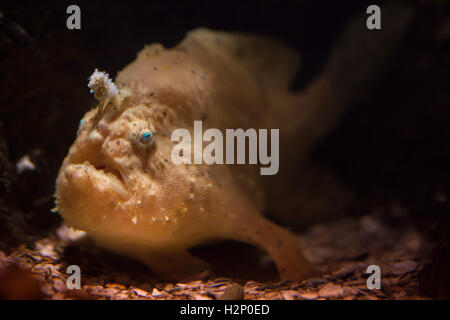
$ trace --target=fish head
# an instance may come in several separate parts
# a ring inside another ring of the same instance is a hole
[[[56,183],[55,201],[57,210],[68,225],[85,231],[99,242],[113,237],[124,241],[141,237],[143,241],[168,238],[175,232],[177,217],[184,209],[192,182],[186,183],[189,178],[184,165],[176,165],[170,161],[173,144],[170,139],[170,132],[166,127],[163,116],[168,110],[165,106],[150,105],[136,98],[130,90],[122,88],[114,98],[109,100],[102,99],[97,107],[87,112],[81,121],[76,138],[61,166]]]

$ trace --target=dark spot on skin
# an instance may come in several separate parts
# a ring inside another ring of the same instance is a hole
[[[192,75],[193,74],[196,74],[195,70],[191,70]]]
[[[207,114],[203,114],[201,119],[203,120],[203,121],[207,119],[208,115]]]
[[[153,70],[157,70],[157,67],[153,67]]]
[[[120,145],[120,140],[116,140],[116,144],[119,145]]]
[[[167,164],[168,160],[166,157],[164,160]]]
[[[136,123],[133,123],[133,126],[136,126]]]
[[[164,133],[162,133],[161,136],[166,137],[166,134]]]
[[[163,115],[164,116],[168,115],[167,114],[164,110]]]
[[[154,92],[152,92],[151,91],[150,96],[154,96]]]

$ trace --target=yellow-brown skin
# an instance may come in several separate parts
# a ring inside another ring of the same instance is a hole
[[[349,193],[336,186],[336,180],[317,171],[307,158],[311,146],[332,126],[348,101],[342,89],[332,90],[330,83],[341,73],[332,57],[329,68],[299,95],[287,90],[298,64],[298,55],[279,43],[259,37],[198,29],[193,31],[176,47],[168,50],[157,44],[148,46],[139,53],[137,59],[120,72],[115,81],[120,91],[114,99],[100,102],[99,106],[85,114],[76,139],[62,165],[56,183],[56,197],[57,209],[68,225],[83,230],[101,246],[141,260],[157,273],[178,277],[206,269],[204,262],[187,253],[189,248],[213,239],[231,239],[256,245],[264,249],[273,257],[281,278],[295,280],[307,278],[315,273],[304,257],[298,239],[290,232],[261,216],[264,209],[278,210],[281,217],[292,215],[302,218],[303,210],[293,210],[292,204],[305,203],[296,199],[300,194],[294,185],[320,181],[319,189],[329,195],[310,207],[312,212],[325,204],[328,209],[349,199]],[[194,120],[203,120],[203,129],[250,128],[280,129],[280,172],[275,176],[260,177],[260,165],[175,165],[171,160],[172,147],[171,132],[179,128],[186,128],[193,134]],[[139,141],[139,133],[146,128],[156,132],[154,143],[144,144]]]
[[[246,46],[246,36],[237,36],[200,29],[189,34],[187,38],[174,49],[166,50],[158,44],[149,46],[141,51],[136,60],[119,73],[116,82],[120,91],[119,96],[108,104],[100,115],[97,108],[85,113],[77,137],[61,167],[56,186],[57,209],[68,225],[86,231],[99,245],[143,261],[154,271],[167,275],[180,275],[199,271],[205,268],[204,263],[187,252],[189,248],[213,239],[232,239],[253,244],[265,249],[274,258],[282,279],[299,279],[311,276],[313,269],[304,257],[298,240],[293,234],[262,217],[263,199],[258,165],[175,165],[171,160],[171,152],[174,144],[170,139],[172,131],[178,128],[192,129],[194,120],[203,120],[203,128],[279,128],[279,123],[269,124],[271,109],[276,107],[270,99],[264,76],[258,76],[256,67],[251,68],[242,61],[256,57],[252,46]],[[290,59],[289,69],[295,69],[295,55],[280,45],[255,37],[255,45],[262,46]],[[286,86],[293,71],[283,70],[271,75],[285,82],[273,90],[273,94],[288,96]],[[157,133],[153,144],[142,144],[137,137],[144,127]]]

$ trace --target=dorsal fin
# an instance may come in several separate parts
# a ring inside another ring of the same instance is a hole
[[[281,89],[287,88],[292,80],[299,65],[300,59],[299,54],[292,49],[277,40],[257,35],[238,33],[233,33],[218,31],[214,31],[204,28],[201,28],[190,31],[184,41],[188,42],[193,40],[208,48],[209,50],[248,67],[258,81],[262,82],[265,86],[276,87]]]

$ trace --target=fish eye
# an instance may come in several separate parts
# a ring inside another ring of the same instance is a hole
[[[142,130],[141,130],[138,136],[139,141],[143,144],[148,144],[153,142],[155,134],[149,129],[144,129]]]

